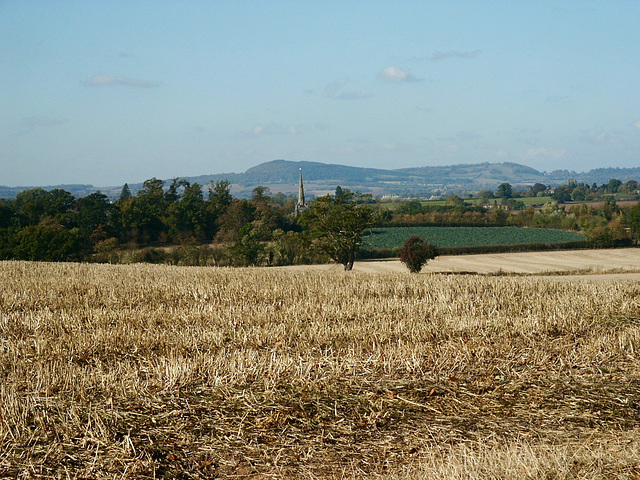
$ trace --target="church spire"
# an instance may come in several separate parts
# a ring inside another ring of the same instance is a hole
[[[302,169],[300,168],[299,190],[298,199],[297,203],[295,207],[295,215],[297,216],[301,214],[307,207],[305,202],[304,189],[303,184]]]

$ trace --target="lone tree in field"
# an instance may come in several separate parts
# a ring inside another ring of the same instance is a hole
[[[344,192],[333,196],[327,195],[316,199],[300,217],[301,224],[308,228],[309,235],[312,240],[312,247],[325,254],[338,263],[342,264],[347,271],[352,269],[361,241],[364,230],[372,225],[373,219],[373,211],[370,206],[362,202],[366,200],[367,196]]]
[[[411,273],[419,273],[428,260],[432,259],[438,256],[439,254],[437,247],[424,240],[418,236],[414,235],[409,238],[404,244],[399,253],[400,260],[404,263]]]

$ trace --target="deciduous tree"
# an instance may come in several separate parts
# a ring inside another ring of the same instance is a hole
[[[497,189],[496,194],[495,196],[499,198],[511,198],[513,195],[512,185],[506,182],[501,184],[500,184]]]
[[[416,235],[414,235],[407,240],[399,252],[399,257],[411,273],[419,273],[428,260],[435,258],[439,253],[437,247],[433,245]]]
[[[351,270],[361,243],[362,236],[365,229],[371,226],[373,219],[373,209],[365,203],[357,203],[366,199],[363,195],[356,195],[350,192],[334,197],[327,195],[317,199],[300,218],[300,222],[307,227],[312,240],[312,245],[321,252],[326,254],[335,261],[343,265],[345,270]]]

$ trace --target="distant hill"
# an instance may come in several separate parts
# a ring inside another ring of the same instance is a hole
[[[192,183],[196,182],[204,186],[222,180],[228,180],[232,185],[232,193],[236,196],[250,196],[253,189],[258,185],[270,188],[273,193],[297,193],[299,172],[302,168],[306,192],[312,196],[333,192],[337,185],[356,191],[377,195],[394,194],[409,196],[427,196],[439,193],[471,193],[486,189],[494,190],[500,183],[507,182],[516,187],[525,187],[538,183],[553,186],[564,184],[570,179],[575,179],[579,182],[603,184],[614,178],[624,181],[635,180],[640,181],[640,168],[601,168],[585,172],[559,170],[549,173],[544,173],[527,166],[509,162],[417,167],[390,170],[301,161],[274,160],[254,166],[243,173],[230,173],[183,177]],[[63,185],[59,186],[42,187],[48,190],[55,188],[63,188],[79,198],[99,190],[114,200],[119,196],[122,186],[96,187],[89,185]],[[13,198],[21,191],[32,187],[0,187],[0,198]],[[128,184],[134,195],[143,184]]]
[[[494,190],[500,183],[507,182],[518,188],[540,183],[551,186],[563,185],[571,178],[580,182],[604,184],[614,177],[622,181],[635,180],[640,181],[640,168],[602,168],[581,173],[565,170],[544,173],[524,165],[507,162],[418,167],[391,170],[348,166],[315,162],[275,160],[255,166],[240,174],[228,174],[187,177],[189,181],[204,184],[226,179],[232,183],[234,195],[249,196],[252,189],[259,185],[269,187],[272,192],[297,193],[299,169],[303,172],[305,191],[312,195],[322,195],[334,191],[337,185],[356,191],[371,193],[376,195],[389,194],[424,196],[440,193],[454,193],[475,192],[485,189]]]

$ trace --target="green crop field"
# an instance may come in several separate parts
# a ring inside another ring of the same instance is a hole
[[[373,229],[371,233],[363,238],[363,249],[368,250],[391,249],[401,247],[410,236],[417,235],[440,247],[461,247],[507,245],[538,244],[554,244],[567,242],[584,241],[585,237],[581,233],[552,229],[540,229],[513,227],[390,227]]]

